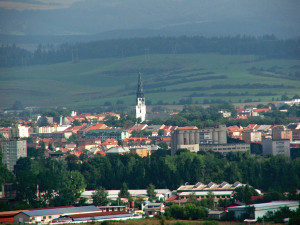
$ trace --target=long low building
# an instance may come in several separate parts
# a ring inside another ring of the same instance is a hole
[[[250,151],[250,144],[242,143],[239,143],[235,144],[229,144],[211,145],[199,145],[199,151],[211,151],[218,152],[224,154],[226,154],[230,152],[243,152]]]
[[[160,199],[162,198],[166,200],[167,199],[172,195],[172,192],[168,189],[155,189],[156,195],[157,198]],[[137,198],[144,196],[147,196],[147,189],[131,189],[129,190],[128,190],[131,196]],[[95,191],[96,190],[91,190],[89,191],[85,191],[81,193],[81,197],[86,199],[87,201],[87,203],[93,203],[92,196]],[[112,200],[116,200],[120,191],[121,190],[107,190],[108,194],[108,198]]]
[[[265,203],[255,204],[244,206],[240,206],[228,207],[228,211],[229,211],[233,212],[236,219],[237,219],[241,218],[244,214],[248,212],[249,207],[253,207],[254,208],[254,212],[253,213],[252,218],[246,218],[249,219],[253,219],[258,220],[256,219],[261,218],[269,211],[274,212],[280,210],[280,208],[284,207],[288,207],[291,210],[296,210],[299,206],[299,201],[271,201],[273,202]]]
[[[127,211],[126,206],[104,206],[100,207],[92,206],[84,206],[78,207],[67,206],[63,207],[59,207],[31,210],[24,211],[20,212],[14,216],[14,223],[18,224],[31,223],[50,223],[54,221],[58,222],[59,220],[67,222],[72,221],[87,221],[93,218],[97,217],[98,219],[103,218],[111,218],[118,217],[131,216]]]
[[[227,199],[231,198],[235,189],[236,188],[244,185],[246,185],[239,182],[238,181],[233,184],[230,184],[224,181],[220,184],[217,184],[213,182],[211,182],[207,185],[200,182],[194,185],[183,185],[178,188],[177,191],[178,200],[187,200],[189,196],[193,194],[194,195],[196,196],[198,200],[204,199],[208,197],[209,193],[213,194],[214,198],[216,202],[220,199]]]

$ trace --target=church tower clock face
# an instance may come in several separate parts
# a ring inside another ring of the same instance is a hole
[[[146,108],[145,99],[143,91],[142,83],[141,78],[141,73],[139,73],[138,80],[137,94],[136,101],[136,116],[137,120],[139,117],[141,120],[141,122],[145,121],[146,117]]]

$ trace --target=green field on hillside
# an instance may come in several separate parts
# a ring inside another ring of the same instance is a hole
[[[0,108],[10,107],[16,100],[20,100],[25,106],[53,106],[90,107],[104,104],[106,102],[116,103],[120,99],[126,104],[131,105],[135,104],[135,96],[138,73],[141,72],[146,100],[153,104],[162,103],[175,104],[188,102],[199,103],[217,102],[221,100],[235,102],[280,100],[282,95],[286,94],[290,97],[300,93],[300,60],[276,59],[266,59],[251,55],[247,56],[235,55],[201,54],[172,54],[168,55],[155,55],[119,58],[82,60],[78,63],[63,63],[47,65],[7,68],[0,68],[0,93],[1,99]]]

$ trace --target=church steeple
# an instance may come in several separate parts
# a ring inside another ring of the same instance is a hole
[[[141,73],[139,73],[138,80],[137,94],[136,101],[136,116],[137,120],[139,117],[141,122],[145,121],[146,117],[146,108],[145,99],[143,91],[142,83],[141,78]]]
[[[137,98],[144,98],[144,96],[142,84],[141,77],[141,73],[139,73],[138,82],[137,94]]]

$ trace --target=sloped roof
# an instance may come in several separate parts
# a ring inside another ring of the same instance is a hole
[[[111,154],[109,153],[114,153],[118,154],[122,153],[126,153],[130,152],[128,148],[126,147],[115,147],[110,149],[105,153]]]
[[[106,129],[108,128],[108,126],[104,124],[97,124],[93,125],[87,128],[86,131],[87,132],[91,130]]]
[[[184,127],[178,127],[179,130],[187,130],[198,129],[198,127],[194,126],[186,126]]]
[[[21,212],[31,217],[34,216],[52,215],[65,214],[72,214],[90,212],[96,212],[100,210],[97,207],[93,206],[83,206],[79,207],[73,207],[59,208],[47,209],[35,210],[27,211],[23,211]]]
[[[213,182],[211,182],[208,184],[207,185],[200,182],[199,182],[194,185],[182,185],[176,190],[179,191],[201,191],[218,190],[232,190],[239,186],[244,185],[237,181],[233,184],[230,184],[224,181],[220,184],[217,184]]]

